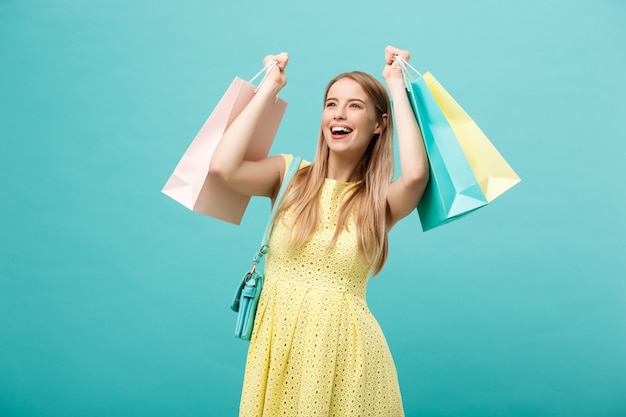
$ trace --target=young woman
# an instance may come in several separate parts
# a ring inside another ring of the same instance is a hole
[[[397,222],[416,208],[428,180],[428,163],[421,135],[406,94],[401,69],[395,58],[399,56],[408,61],[410,53],[390,46],[385,49],[384,79],[394,104],[392,121],[390,100],[384,87],[373,76],[360,72],[342,73],[332,80],[326,89],[316,156],[313,162],[301,164],[277,213],[265,269],[265,282],[258,308],[249,349],[239,416],[400,416],[404,414],[395,366],[382,331],[367,307],[365,295],[368,278],[380,272],[386,260],[388,247],[387,233]],[[287,53],[265,57],[265,63],[277,61],[252,100],[227,130],[213,156],[210,172],[243,194],[275,198],[286,170],[293,158],[289,155],[272,156],[258,161],[243,161],[244,153],[265,106],[269,105],[286,83]],[[400,156],[401,176],[393,182],[393,124],[395,120]]]

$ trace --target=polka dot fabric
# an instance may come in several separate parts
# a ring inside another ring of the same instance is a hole
[[[355,184],[326,180],[321,198],[322,218],[315,233],[307,243],[297,250],[288,249],[290,212],[285,213],[285,219],[276,224],[270,243],[270,251],[266,258],[266,279],[258,308],[248,354],[240,410],[240,417],[318,416],[349,417],[390,417],[403,416],[402,402],[394,363],[382,331],[367,306],[365,297],[369,271],[366,260],[359,251],[353,222],[341,233],[334,246],[327,248],[335,230],[337,210],[341,203],[342,194]],[[291,162],[292,155],[285,155],[287,164]]]

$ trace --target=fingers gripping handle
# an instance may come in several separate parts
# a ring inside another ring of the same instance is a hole
[[[394,62],[397,62],[401,69],[403,74],[405,85],[409,90],[410,84],[418,78],[422,77],[422,74],[410,64],[405,59],[398,55],[394,56]]]
[[[268,74],[278,65],[278,61],[274,60],[272,61],[271,61],[252,78],[249,82],[252,83],[262,74],[264,74],[263,78],[261,80],[256,88],[254,92],[256,93],[261,86],[265,80]]]

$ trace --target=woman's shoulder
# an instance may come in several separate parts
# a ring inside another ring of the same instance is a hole
[[[296,157],[292,154],[280,154],[283,158],[285,162],[285,168],[284,172],[286,173],[288,168],[294,159]],[[298,169],[301,169],[311,165],[311,162],[303,159],[301,161]]]

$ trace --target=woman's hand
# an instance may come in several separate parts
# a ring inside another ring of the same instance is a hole
[[[405,61],[409,61],[411,55],[409,51],[396,48],[392,46],[387,46],[385,49],[385,58],[386,64],[382,74],[385,81],[389,84],[390,82],[403,81],[403,76],[402,71],[400,65],[396,62],[395,57],[398,56],[405,60]]]
[[[267,55],[262,62],[265,67],[273,61],[277,63],[275,66],[268,68],[268,73],[266,78],[264,82],[272,85],[279,90],[286,85],[287,79],[285,71],[288,61],[289,57],[286,52],[282,52],[277,55]]]
[[[408,51],[389,46],[385,50],[386,65],[383,71],[383,75],[393,102],[394,126],[396,130],[401,172],[401,176],[388,187],[387,202],[390,214],[388,228],[390,228],[398,221],[414,211],[422,196],[429,177],[429,164],[421,133],[406,90],[401,65],[397,62],[399,57],[407,61],[411,58]]]

